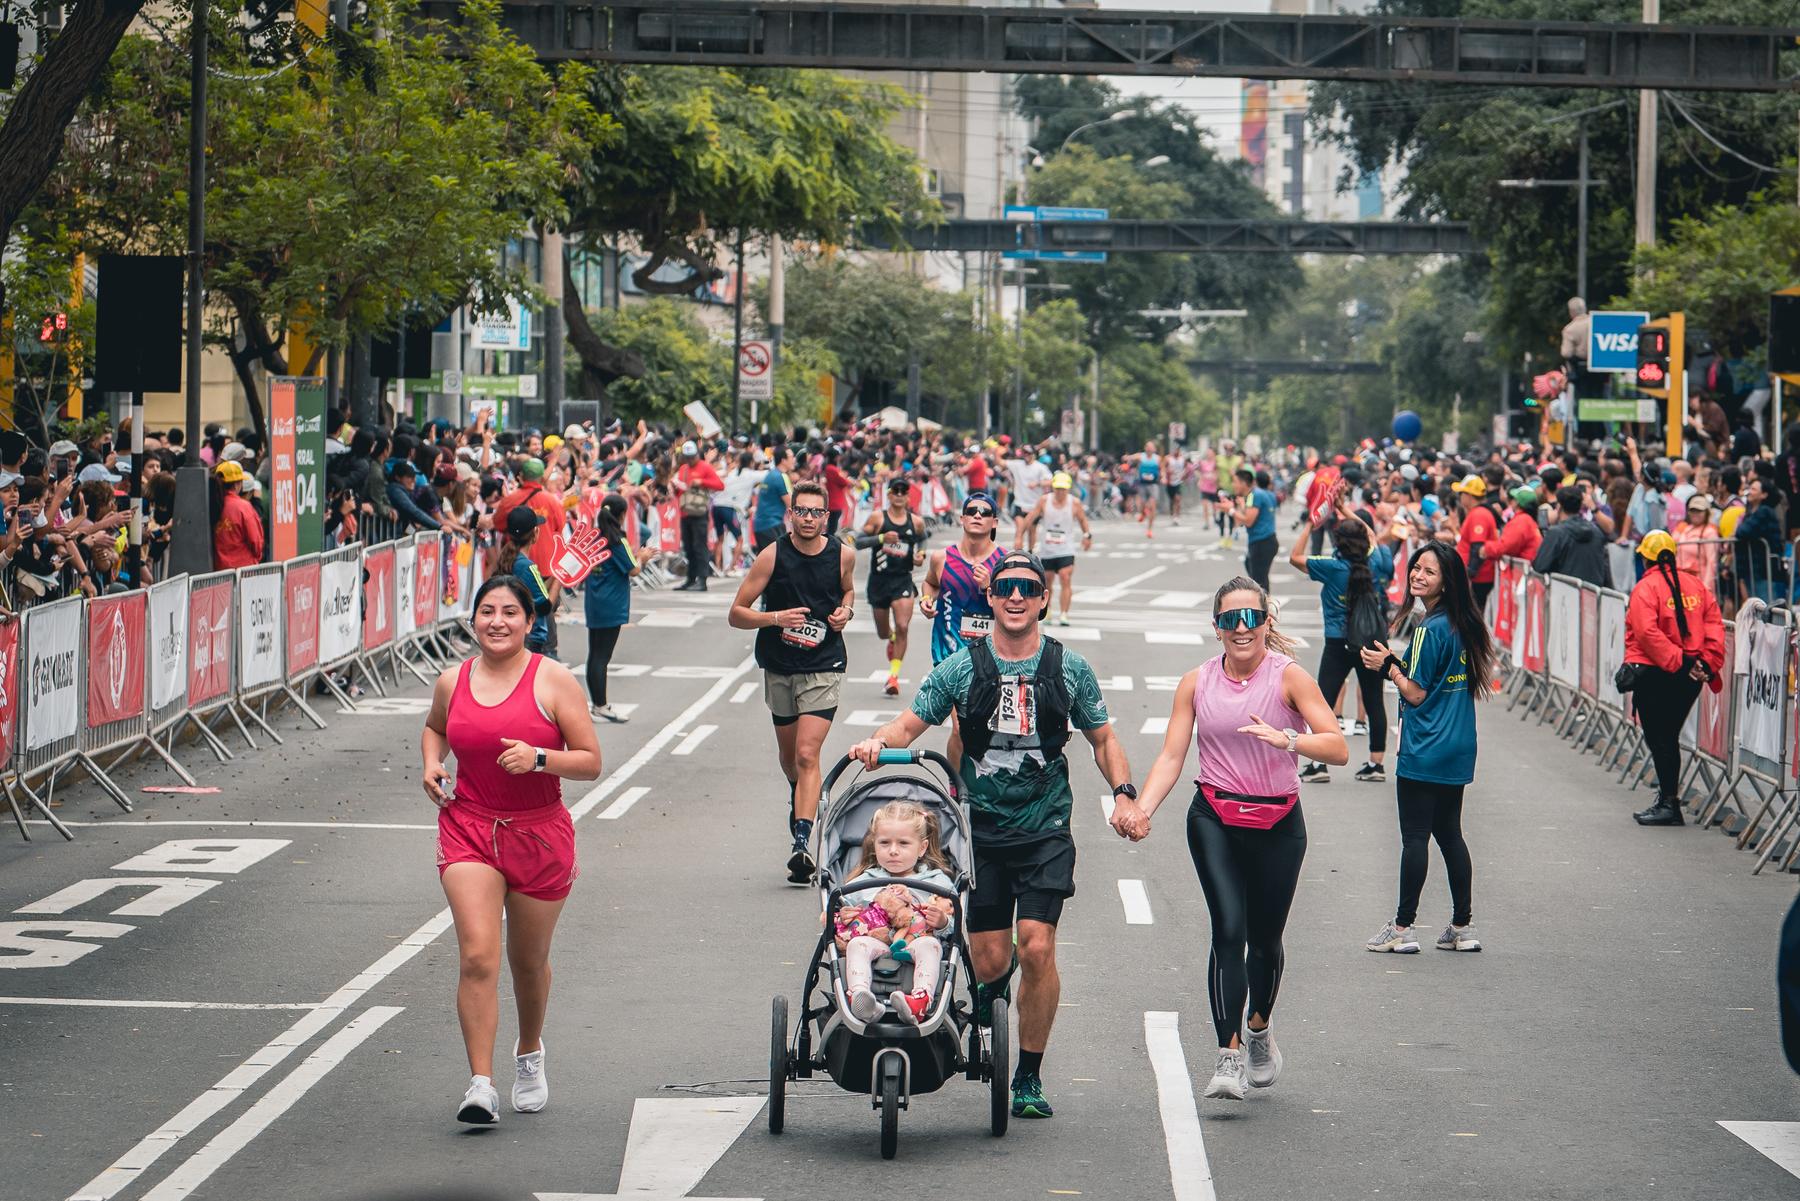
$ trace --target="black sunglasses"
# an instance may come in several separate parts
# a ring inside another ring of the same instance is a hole
[[[962,516],[967,517],[974,517],[984,519],[994,517],[994,509],[978,506],[969,506],[962,509]]]
[[[991,581],[989,587],[990,595],[1003,600],[1018,595],[1029,599],[1043,596],[1046,591],[1045,584],[1040,579],[1024,577],[1007,577]]]

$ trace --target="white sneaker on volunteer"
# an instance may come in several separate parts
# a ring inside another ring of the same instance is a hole
[[[1283,1057],[1272,1036],[1271,1028],[1266,1027],[1260,1031],[1247,1029],[1244,1043],[1246,1063],[1246,1077],[1251,1087],[1264,1088],[1272,1086],[1278,1078],[1283,1065]]]
[[[456,1115],[458,1121],[468,1124],[492,1124],[497,1120],[498,1108],[498,1094],[489,1077],[480,1075],[473,1075]]]
[[[1417,953],[1421,948],[1412,928],[1401,929],[1391,920],[1384,925],[1382,930],[1365,944],[1367,950],[1374,952],[1407,953]]]
[[[1483,947],[1472,924],[1459,928],[1453,925],[1447,925],[1444,931],[1439,937],[1436,943],[1438,949],[1463,952],[1479,952]]]
[[[515,1041],[515,1081],[512,1092],[512,1104],[515,1112],[525,1113],[538,1112],[546,1107],[549,1093],[545,1065],[545,1050],[541,1038],[539,1049],[531,1054],[519,1055]]]
[[[1225,1099],[1242,1101],[1246,1093],[1246,1081],[1243,1051],[1221,1048],[1215,1073],[1202,1095],[1207,1099]]]

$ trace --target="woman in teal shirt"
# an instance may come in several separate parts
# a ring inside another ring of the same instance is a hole
[[[593,716],[619,724],[629,719],[609,704],[607,694],[608,668],[622,627],[629,623],[631,579],[639,574],[652,553],[643,547],[632,548],[622,526],[627,503],[621,495],[606,495],[595,521],[610,553],[606,560],[592,568],[584,586],[584,618],[588,633],[587,682],[591,697],[590,711]]]
[[[1426,616],[1414,633],[1408,658],[1404,663],[1387,648],[1361,650],[1363,665],[1380,670],[1400,691],[1403,712],[1396,784],[1402,846],[1399,899],[1396,915],[1366,946],[1371,951],[1413,953],[1420,949],[1412,928],[1428,866],[1428,842],[1435,839],[1444,857],[1453,904],[1451,921],[1435,943],[1440,950],[1478,951],[1482,948],[1471,922],[1473,866],[1460,826],[1464,787],[1472,781],[1476,755],[1475,698],[1486,694],[1494,657],[1493,645],[1475,602],[1466,567],[1450,545],[1432,540],[1417,549],[1408,573],[1409,596],[1423,603]]]

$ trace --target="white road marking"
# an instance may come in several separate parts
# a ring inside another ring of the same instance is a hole
[[[1152,644],[1197,645],[1203,645],[1207,640],[1204,634],[1194,632],[1171,630],[1144,630],[1145,641]]]
[[[148,887],[151,891],[109,911],[110,916],[163,916],[185,902],[217,886],[220,880],[186,877],[86,878],[62,889],[48,897],[16,909],[18,913],[59,915],[97,899],[115,889]]]
[[[740,685],[730,698],[730,704],[741,704],[760,691],[761,685],[755,681],[749,681]]]
[[[1103,692],[1133,691],[1133,677],[1126,675],[1116,675],[1100,682]]]
[[[321,1079],[392,1018],[404,1011],[400,1007],[378,1006],[364,1011],[326,1042],[226,1128],[209,1141],[144,1197],[144,1201],[182,1201],[298,1102]]]
[[[1800,1122],[1770,1122],[1720,1121],[1718,1124],[1794,1176],[1800,1177]]]
[[[837,724],[848,727],[861,727],[878,728],[899,717],[899,710],[879,710],[859,709],[853,711]]]
[[[357,700],[355,709],[337,706],[336,713],[355,716],[418,716],[429,712],[432,702],[432,697],[416,697],[396,696],[390,697],[366,696]]]
[[[685,730],[731,687],[739,678],[753,667],[755,661],[753,655],[745,657],[735,668],[729,669],[700,697],[677,715],[623,764],[611,773],[571,808],[571,818],[578,821],[620,787],[663,750],[665,746]]]
[[[651,673],[653,678],[666,679],[717,679],[736,675],[743,669],[741,664],[738,669],[712,665],[668,665],[655,668]]]
[[[62,1007],[191,1010],[265,1011],[309,1011],[319,1008],[319,1003],[252,1003],[173,1000],[0,996],[0,1006],[45,1006]]]
[[[1143,881],[1136,879],[1122,879],[1117,882],[1127,924],[1138,925],[1151,925],[1154,921],[1150,904]]]
[[[184,1137],[214,1117],[314,1035],[327,1027],[355,1002],[414,957],[452,925],[451,911],[446,905],[400,943],[244,1061],[151,1134],[144,1137],[67,1201],[107,1201],[129,1186]]]
[[[614,662],[609,664],[608,671],[609,678],[629,678],[645,675],[651,670],[650,665],[644,664]]]
[[[610,702],[611,708],[621,717],[628,719],[636,712],[641,704],[632,702]],[[605,718],[595,718],[594,721],[597,726],[602,726],[615,723],[609,723]]]
[[[1129,589],[1166,571],[1166,567],[1158,566],[1114,584],[1102,587],[1084,593],[1083,597],[1087,602],[1108,604],[1115,602]]]
[[[1204,1144],[1201,1123],[1179,1033],[1179,1015],[1174,1012],[1149,1011],[1144,1018],[1146,1045],[1157,1084],[1159,1111],[1164,1131],[1174,1201],[1215,1201],[1216,1193]]]
[[[174,820],[133,818],[126,819],[91,821],[64,821],[63,824],[74,828],[99,827],[149,829],[163,827],[238,827],[284,829],[295,828],[318,829],[357,829],[417,831],[438,829],[435,824],[381,823],[338,821],[299,821],[182,819]],[[49,823],[33,818],[29,824],[47,825]]]
[[[634,624],[643,628],[662,628],[691,629],[705,618],[706,613],[689,610],[650,610],[643,613]]]
[[[168,841],[112,866],[113,871],[166,872],[216,872],[226,874],[237,874],[289,844],[291,840],[273,839],[193,839]]]
[[[724,1097],[716,1098],[637,1098],[616,1193],[536,1192],[537,1201],[601,1201],[629,1197],[650,1201],[675,1201],[691,1192],[752,1122],[765,1105],[762,1097]]]
[[[1042,627],[1043,632],[1063,642],[1080,641],[1100,641],[1102,636],[1101,631],[1097,626],[1086,626],[1072,625],[1068,627],[1046,625]]]
[[[625,790],[607,808],[597,815],[596,820],[616,820],[629,811],[634,804],[650,791],[649,786],[635,786]]]
[[[1149,600],[1149,606],[1155,608],[1180,609],[1198,609],[1207,602],[1207,595],[1199,592],[1178,591],[1162,592]]]
[[[686,735],[670,754],[677,756],[689,756],[693,754],[707,737],[718,729],[717,725],[711,724],[704,724],[697,727]]]
[[[1145,718],[1139,733],[1145,735],[1161,735],[1166,733],[1169,719],[1165,717]]]

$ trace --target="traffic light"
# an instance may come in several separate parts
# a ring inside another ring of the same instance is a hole
[[[1635,383],[1639,390],[1662,396],[1670,386],[1671,346],[1670,330],[1666,319],[1641,325],[1638,330],[1637,341]]]

